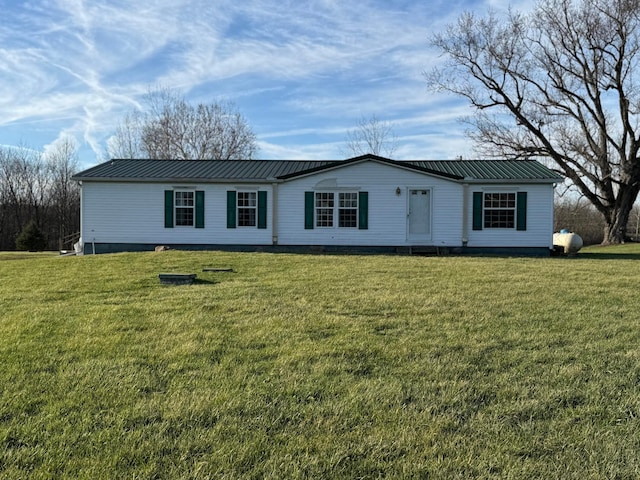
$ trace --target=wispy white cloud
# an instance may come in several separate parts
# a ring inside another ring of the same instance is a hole
[[[236,101],[258,134],[264,158],[335,158],[346,131],[359,117],[373,114],[393,122],[407,155],[415,151],[451,152],[446,137],[438,135],[438,126],[454,121],[452,116],[464,109],[461,102],[450,104],[427,92],[422,73],[440,59],[429,46],[430,36],[466,8],[481,11],[504,6],[502,0],[442,2],[364,0],[360,2],[271,0],[202,0],[135,2],[127,0],[34,0],[5,7],[0,31],[0,141],[7,143],[22,138],[44,146],[54,141],[61,133],[74,135],[95,160],[103,153],[105,142],[126,111],[140,105],[141,96],[155,85],[170,86],[199,101],[223,98]]]

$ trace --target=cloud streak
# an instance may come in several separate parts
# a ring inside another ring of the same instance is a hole
[[[94,163],[104,156],[106,140],[127,111],[137,106],[149,88],[160,85],[176,89],[192,101],[227,99],[236,102],[258,134],[263,158],[337,158],[345,133],[359,117],[373,114],[392,123],[402,142],[401,151],[410,158],[432,158],[431,152],[448,152],[447,142],[437,134],[438,127],[453,124],[452,116],[441,112],[461,111],[460,103],[434,96],[427,91],[422,73],[439,60],[429,46],[430,36],[466,8],[479,11],[502,6],[501,0],[465,3],[373,0],[358,2],[319,0],[310,2],[258,0],[235,1],[227,0],[204,0],[133,2],[126,0],[105,0],[97,3],[80,0],[36,0],[6,7],[0,33],[0,143],[25,141],[35,147],[51,143],[64,132],[77,138],[83,146],[83,163]]]

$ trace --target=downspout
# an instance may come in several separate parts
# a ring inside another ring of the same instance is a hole
[[[80,251],[84,254],[84,230],[85,226],[84,215],[84,191],[82,179],[77,182],[80,189],[80,236],[78,240],[78,246]],[[75,244],[74,249],[75,251]]]
[[[463,202],[462,225],[462,246],[466,247],[468,243],[468,222],[469,214],[468,216],[469,194],[469,184],[464,182],[463,187]]]
[[[278,245],[278,183],[272,183],[272,245]]]
[[[554,249],[553,240],[553,236],[555,229],[555,190],[558,184],[554,182],[552,185],[552,196],[553,200],[552,200],[550,208],[551,212],[550,216],[550,225],[551,237],[549,245],[550,252]],[[636,233],[638,228],[636,224]],[[637,234],[636,237],[637,239]]]

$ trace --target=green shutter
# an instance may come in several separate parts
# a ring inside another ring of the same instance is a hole
[[[236,191],[227,191],[227,228],[236,228]]]
[[[267,191],[258,191],[258,215],[257,224],[258,222],[257,229],[267,229]]]
[[[172,190],[165,190],[164,195],[165,201],[164,208],[165,228],[173,228],[174,226],[173,216],[174,208],[174,199]]]
[[[305,192],[305,197],[304,210],[305,214],[304,227],[306,229],[314,229],[314,192]]]
[[[527,217],[527,192],[518,192],[517,195],[516,213],[517,217],[517,230],[521,231],[525,231],[527,228],[526,215]]]
[[[368,192],[359,192],[358,207],[358,229],[368,229]]]
[[[473,217],[472,226],[473,230],[482,230],[483,226],[483,192],[473,192]]]
[[[195,191],[195,228],[204,228],[204,191]]]

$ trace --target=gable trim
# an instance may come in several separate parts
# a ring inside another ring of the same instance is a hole
[[[344,167],[370,161],[398,168],[417,172],[449,180],[459,181],[465,179],[462,176],[439,171],[412,164],[408,162],[398,161],[372,155],[363,155],[365,156],[355,157],[350,159],[337,161],[327,164],[284,175],[278,176],[277,179],[284,181],[307,176],[322,172],[330,171]]]

